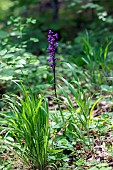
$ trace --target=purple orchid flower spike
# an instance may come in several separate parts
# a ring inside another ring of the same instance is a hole
[[[51,67],[55,67],[55,63],[56,65],[55,61],[56,61],[55,57],[55,53],[56,53],[58,46],[58,44],[59,43],[55,42],[58,38],[58,34],[53,32],[54,31],[50,30],[48,32],[48,40],[49,44],[47,49],[49,52],[49,56],[50,56],[48,60],[48,62],[52,62],[50,64]]]

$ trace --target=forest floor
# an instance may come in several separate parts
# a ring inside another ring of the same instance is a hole
[[[87,169],[94,170],[99,170],[97,169],[104,170],[112,170],[113,168],[113,102],[107,101],[99,102],[99,103],[96,108],[93,112],[94,121],[98,119],[99,123],[98,128],[93,130],[90,130],[90,136],[93,136],[94,140],[93,146],[91,146],[91,149],[85,149],[81,142],[77,142],[73,147],[74,147],[75,153],[65,152],[63,153],[67,155],[68,159],[69,158],[67,162],[68,166],[67,168],[63,167],[63,161],[57,161],[58,166],[58,170],[66,170],[64,169],[71,170],[89,170]],[[5,150],[0,153],[0,162],[1,162],[0,166],[0,170],[16,170],[14,169],[21,170],[30,170],[29,168],[25,167],[21,160],[18,157],[16,153],[13,149],[9,148],[6,147],[5,142],[3,144],[3,150]],[[53,106],[51,102],[50,103],[50,110],[53,110]],[[64,107],[62,104],[62,108],[66,109]]]

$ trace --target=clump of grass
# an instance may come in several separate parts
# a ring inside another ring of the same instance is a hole
[[[49,118],[48,103],[46,99],[42,96],[40,95],[38,98],[33,95],[31,91],[29,93],[26,89],[22,84],[18,84],[22,92],[22,97],[20,97],[16,95],[11,96],[5,95],[5,100],[11,110],[11,114],[9,115],[5,114],[4,116],[5,124],[7,125],[6,130],[8,132],[7,135],[11,135],[15,140],[15,142],[11,144],[16,151],[22,159],[30,168],[34,169],[45,170],[48,164],[48,150],[49,130]]]
[[[92,97],[87,97],[87,96],[84,90],[81,85],[80,86],[79,80],[74,69],[74,67],[67,63],[67,64],[71,71],[74,79],[73,80],[70,84],[66,79],[62,78],[63,81],[68,89],[70,94],[71,94],[71,99],[68,93],[59,85],[60,90],[62,93],[66,102],[64,103],[63,103],[66,107],[68,111],[69,114],[70,112],[70,116],[67,121],[64,114],[60,108],[60,112],[63,118],[63,122],[69,126],[63,126],[66,127],[66,131],[70,134],[71,134],[80,142],[86,147],[86,146],[90,149],[92,148],[93,144],[93,139],[90,135],[90,131],[91,125],[93,121],[93,111],[98,102],[103,98],[101,97],[99,97],[91,106],[91,103]],[[75,102],[77,107],[74,107],[72,100]]]
[[[94,88],[100,88],[100,85],[104,84],[108,84],[109,76],[109,74],[108,74],[110,70],[108,59],[108,56],[109,48],[112,43],[112,41],[107,42],[105,46],[106,47],[99,46],[101,47],[95,48],[93,48],[89,42],[89,41],[84,38],[82,38],[82,39],[84,43],[84,52],[85,56],[82,58],[84,61],[85,62],[88,73],[87,76]]]

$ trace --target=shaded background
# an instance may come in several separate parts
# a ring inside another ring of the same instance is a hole
[[[48,44],[47,39],[48,29],[51,29],[59,33],[59,43],[58,56],[61,62],[69,62],[74,63],[78,66],[83,70],[86,66],[86,62],[84,62],[83,58],[86,59],[86,55],[84,52],[84,43],[83,38],[87,40],[90,45],[91,60],[94,61],[94,68],[98,65],[97,70],[102,68],[99,64],[98,56],[102,56],[99,60],[103,61],[103,52],[106,46],[113,38],[113,1],[99,0],[4,0],[0,0],[0,73],[1,89],[8,89],[8,91],[13,91],[16,86],[12,86],[11,80],[16,79],[24,79],[22,74],[25,73],[24,74],[26,78],[26,75],[31,86],[33,86],[33,91],[36,92],[40,89],[45,89],[47,84],[52,84],[52,77],[51,70],[48,71],[47,55],[47,46]],[[109,51],[109,57],[108,59],[111,66],[113,62],[113,48],[110,44]],[[59,71],[61,72],[60,76],[67,74],[67,70],[63,69],[59,66]],[[5,87],[1,84],[5,83]],[[92,56],[92,54],[94,48],[94,52]],[[88,46],[87,42],[85,45]],[[103,82],[99,83],[102,84]]]
[[[86,30],[90,34],[91,40],[96,39],[97,42],[101,42],[104,43],[106,38],[111,38],[112,36],[113,13],[113,2],[111,1],[101,0],[31,0],[4,0],[6,1],[2,0],[0,2],[0,20],[1,26],[0,26],[2,30],[9,29],[6,25],[6,21],[10,19],[11,16],[16,16],[14,17],[20,16],[24,19],[27,18],[31,18],[36,19],[36,24],[31,26],[25,30],[26,34],[25,39],[32,36],[37,37],[40,41],[37,46],[33,45],[35,44],[29,43],[28,48],[31,52],[40,54],[39,53],[41,52],[45,49],[47,44],[46,45],[47,30],[50,29],[56,30],[59,33],[61,41],[67,43],[65,42],[71,41],[71,42],[77,39],[77,36],[78,38],[80,34],[86,34]]]

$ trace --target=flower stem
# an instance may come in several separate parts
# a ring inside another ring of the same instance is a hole
[[[54,79],[54,89],[55,97],[57,98],[56,85],[56,71],[55,67],[56,69],[55,57],[54,55],[53,60],[53,66],[54,64],[53,69],[53,73],[54,77],[53,75]]]

